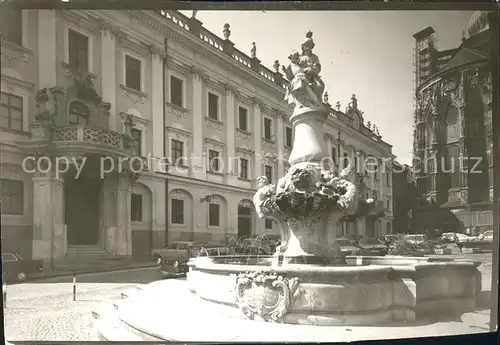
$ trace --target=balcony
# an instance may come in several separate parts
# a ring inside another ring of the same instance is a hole
[[[89,126],[72,126],[54,127],[38,124],[34,124],[30,126],[31,130],[31,141],[27,142],[18,142],[19,146],[29,151],[41,152],[48,151],[55,155],[94,155],[118,157],[130,157],[134,155],[135,151],[134,139],[127,135],[118,133],[107,129]]]

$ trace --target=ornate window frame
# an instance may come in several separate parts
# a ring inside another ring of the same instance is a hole
[[[166,148],[167,156],[172,164],[176,163],[172,161],[172,146],[173,148],[172,141],[177,140],[183,143],[183,150],[184,166],[190,166],[189,158],[186,154],[189,150],[189,138],[191,137],[191,133],[179,128],[168,126],[167,129],[167,139],[168,147]]]
[[[171,84],[171,77],[174,77],[182,81],[182,105],[180,106],[183,110],[187,110],[187,91],[188,81],[186,77],[186,76],[171,69],[167,69],[168,85],[168,104],[174,107],[179,107],[179,105],[175,104],[172,103],[171,96],[172,85]]]
[[[245,147],[240,147],[236,149],[236,152],[238,156],[238,166],[237,171],[238,175],[238,179],[245,181],[251,181],[253,176],[253,170],[254,172],[253,165],[253,151],[252,151]],[[240,168],[241,170],[241,159],[246,159],[248,164],[247,167],[248,171],[247,172],[247,179],[242,178]]]
[[[22,98],[23,111],[22,116],[22,132],[17,131],[4,128],[1,128],[2,131],[10,131],[18,133],[29,133],[29,125],[30,121],[29,116],[30,112],[29,105],[29,100],[32,96],[33,89],[34,85],[30,83],[24,81],[18,76],[10,76],[6,73],[10,68],[6,68],[2,70],[0,87],[0,91],[3,92],[12,94]],[[16,70],[10,69],[11,70],[15,72]]]
[[[205,96],[205,107],[206,111],[205,114],[206,114],[205,118],[209,121],[217,122],[221,124],[223,124],[224,123],[223,118],[224,118],[223,113],[222,103],[223,95],[219,91],[214,88],[210,87],[206,87]],[[217,104],[218,104],[217,119],[211,118],[209,115],[209,94],[212,94],[218,97]]]
[[[228,170],[225,164],[224,154],[225,148],[225,144],[218,140],[211,138],[205,138],[206,165],[206,172],[214,174],[224,174]],[[222,163],[222,167],[219,167],[219,171],[211,170],[209,159],[209,150],[217,151],[219,154],[219,161]]]
[[[145,77],[146,65],[146,59],[126,48],[122,48],[121,61],[122,59],[122,69],[121,88],[134,93],[138,93],[139,95],[144,97],[147,96],[146,89]],[[140,90],[138,90],[131,88],[126,85],[126,57],[127,55],[132,58],[137,60],[141,62],[140,73],[141,73],[140,80]]]
[[[87,59],[88,63],[88,71],[91,75],[95,73],[94,58],[94,51],[95,37],[91,32],[81,28],[65,20],[63,24],[64,42],[64,64],[69,66],[69,31],[70,29],[83,35],[88,38],[88,55]]]
[[[141,131],[141,148],[140,157],[147,157],[147,142],[146,140],[147,136],[147,132],[148,126],[150,121],[134,114],[124,112],[120,113],[121,117],[122,125],[122,133],[125,133],[125,122],[128,114],[131,116],[134,123],[133,128]]]

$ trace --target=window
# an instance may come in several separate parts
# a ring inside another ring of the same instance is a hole
[[[138,129],[134,128],[133,128],[131,132],[132,136],[136,143],[136,153],[138,156],[142,156],[142,144],[141,146],[142,140],[142,131]]]
[[[247,109],[240,106],[239,109],[239,129],[243,131],[248,131],[247,120],[248,122],[248,113]]]
[[[84,73],[88,72],[89,60],[89,38],[86,36],[72,29],[68,29],[68,41],[69,45],[68,50],[69,60],[68,62],[71,70],[80,73]]]
[[[355,156],[354,159],[354,164],[355,172],[358,173],[359,171],[359,163],[358,156]]]
[[[215,120],[218,120],[219,116],[219,97],[216,95],[212,93],[208,93],[208,117]]]
[[[70,104],[68,123],[71,125],[87,125],[89,124],[90,112],[87,106],[79,101],[75,101]]]
[[[170,103],[171,103],[180,107],[183,107],[183,80],[173,76],[171,76],[170,79]]]
[[[219,226],[220,222],[219,216],[220,206],[219,204],[211,203],[209,205],[209,226],[215,226],[215,227]]]
[[[457,107],[453,106],[450,106],[447,113],[446,122],[446,129],[447,143],[453,142],[459,139],[460,135],[460,124],[458,120],[459,118],[459,112],[457,108]]]
[[[374,179],[377,180],[379,179],[378,171],[378,167],[377,163],[374,163],[373,167]]]
[[[450,183],[450,188],[456,188],[460,186],[460,148],[457,146],[447,146],[447,157],[446,172],[449,173]]]
[[[172,139],[171,144],[171,159],[173,164],[175,165],[184,166],[183,155],[184,144],[183,142],[178,140]]]
[[[240,158],[240,178],[246,180],[248,179],[248,160],[246,159]]]
[[[6,6],[0,11],[0,30],[2,35],[2,39],[16,44],[22,46],[22,12],[20,9],[16,9]]]
[[[270,219],[265,219],[265,228],[266,230],[270,230],[273,229],[273,221]]]
[[[13,130],[22,131],[22,120],[23,108],[22,97],[16,96],[8,93],[0,92],[0,127]]]
[[[126,78],[125,82],[126,86],[135,90],[141,91],[141,66],[142,62],[139,60],[132,57],[128,55],[125,55],[125,68]]]
[[[387,198],[386,203],[386,208],[389,209],[390,209],[390,198]]]
[[[0,213],[4,215],[24,215],[24,186],[23,181],[7,179],[2,178],[0,181],[0,185],[1,191],[0,195],[1,199],[0,209]]]
[[[142,195],[132,193],[131,196],[131,220],[134,221],[138,222],[142,221]]]
[[[265,175],[267,179],[267,182],[270,183],[272,182],[273,172],[272,166],[266,165],[265,166]]]
[[[272,120],[268,118],[264,118],[264,138],[268,140],[272,140]]]
[[[343,158],[343,167],[346,168],[349,164],[349,157],[348,153],[344,153]]]
[[[292,142],[293,144],[292,137],[292,133],[293,135],[292,128],[288,127],[286,127],[285,130],[285,145],[288,147],[292,147]]]
[[[171,202],[171,223],[174,224],[184,224],[184,200],[180,199],[172,199]]]
[[[332,146],[331,149],[331,156],[334,163],[335,165],[336,163],[337,151],[335,146]]]
[[[220,155],[218,151],[213,150],[209,150],[209,163],[208,161],[209,167],[209,171],[218,172],[219,172],[219,163]]]

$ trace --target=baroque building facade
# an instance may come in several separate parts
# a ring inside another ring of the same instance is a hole
[[[261,64],[253,48],[248,56],[236,48],[230,39],[230,26],[222,27],[222,38],[210,32],[195,18],[189,18],[176,11],[6,10],[2,14],[2,63],[0,143],[2,199],[2,235],[4,250],[18,251],[22,256],[42,259],[54,266],[88,251],[113,256],[149,257],[150,250],[178,240],[221,241],[226,234],[251,235],[258,233],[278,234],[277,225],[270,220],[257,218],[251,200],[257,186],[256,178],[264,174],[274,184],[288,167],[287,157],[293,144],[293,131],[288,119],[291,110],[283,100],[287,82],[279,71],[280,65],[277,61],[271,70]],[[344,112],[338,104],[333,107],[325,128],[325,139],[337,170],[343,168],[349,158],[358,165],[358,179],[365,195],[377,199],[379,210],[362,221],[344,221],[340,231],[344,234],[378,235],[392,230],[392,199],[391,174],[383,169],[370,173],[361,164],[366,157],[373,157],[374,165],[381,166],[384,158],[392,158],[391,146],[383,141],[377,130],[365,124],[355,96]]]
[[[493,145],[490,49],[491,45],[487,12],[475,12],[470,19],[469,29],[458,48],[442,52],[438,51],[435,43],[434,30],[429,27],[414,35],[416,46],[416,105],[414,123],[414,168],[416,186],[419,194],[414,211],[413,225],[418,232],[429,230],[454,231],[491,229],[493,225]]]

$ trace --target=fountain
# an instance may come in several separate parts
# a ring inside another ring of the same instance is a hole
[[[322,101],[325,87],[319,75],[321,68],[318,57],[313,53],[314,42],[310,31],[302,45],[302,53],[295,51],[289,56],[290,64],[282,70],[290,82],[285,98],[294,108],[291,120],[295,130],[295,138],[289,160],[291,166],[285,175],[275,184],[268,184],[265,177],[258,178],[259,188],[253,199],[259,217],[273,218],[280,226],[282,240],[272,257],[236,256],[192,259],[186,281],[164,281],[148,284],[144,291],[124,302],[119,308],[106,314],[115,316],[99,321],[99,332],[108,340],[132,340],[134,337],[112,336],[110,330],[121,326],[123,334],[133,334],[141,340],[216,341],[325,341],[340,340],[334,334],[338,326],[369,326],[400,322],[409,327],[416,319],[440,312],[462,313],[474,307],[475,298],[481,289],[481,277],[477,262],[460,262],[442,258],[385,256],[381,257],[344,256],[335,241],[336,224],[344,216],[355,216],[361,205],[365,208],[369,203],[358,196],[351,165],[336,176],[323,162],[328,155],[321,133],[329,112]],[[193,333],[186,330],[185,325],[193,325]]]

